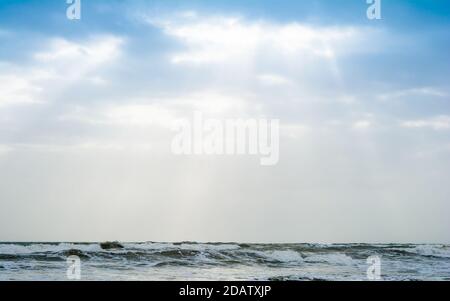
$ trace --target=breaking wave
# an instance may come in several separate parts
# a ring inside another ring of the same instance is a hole
[[[67,257],[73,255],[80,257],[85,268],[91,271],[91,275],[95,275],[99,270],[104,271],[98,275],[108,274],[105,270],[114,275],[128,275],[122,271],[132,273],[145,273],[145,279],[153,277],[157,279],[190,279],[194,275],[201,276],[207,271],[219,273],[206,279],[220,279],[229,273],[235,273],[231,279],[268,280],[333,280],[360,279],[366,275],[368,256],[379,255],[385,265],[386,277],[403,280],[450,279],[450,246],[446,245],[380,244],[252,244],[226,243],[197,243],[193,242],[171,243],[148,242],[146,243],[112,243],[107,244],[89,243],[0,243],[0,280],[7,276],[14,280],[15,271],[24,276],[23,271],[35,271],[42,277],[42,271],[65,268]],[[245,276],[240,275],[244,270]],[[47,275],[53,275],[50,271]]]

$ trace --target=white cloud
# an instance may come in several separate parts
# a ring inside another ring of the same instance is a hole
[[[148,126],[157,125],[167,127],[169,127],[175,118],[169,110],[159,105],[119,105],[117,106],[113,106],[107,109],[103,113],[107,121],[111,123],[116,125],[137,126]]]
[[[445,130],[450,129],[450,116],[444,115],[440,116],[438,116],[433,118],[427,119],[412,120],[406,121],[401,122],[401,126],[407,128],[430,128],[434,130]]]
[[[251,112],[254,113],[259,111],[259,105],[252,105],[249,101],[242,97],[216,93],[209,91],[202,91],[179,96],[152,98],[128,98],[126,104],[120,104],[120,101],[113,98],[114,104],[109,103],[95,107],[93,106],[88,107],[80,106],[70,107],[67,112],[58,118],[61,121],[67,121],[84,123],[88,124],[118,127],[122,126],[127,127],[147,127],[158,126],[164,128],[171,128],[174,122],[181,117],[186,118],[191,118],[194,111],[200,111],[208,117],[224,117],[243,116]]]
[[[152,147],[151,143],[139,142],[139,143],[127,141],[119,141],[112,139],[102,139],[98,138],[95,140],[86,140],[82,142],[74,143],[61,143],[61,142],[53,144],[39,144],[35,143],[31,144],[26,143],[20,144],[16,144],[9,146],[0,146],[0,155],[15,151],[33,152],[50,153],[80,152],[81,151],[89,153],[91,151],[117,152],[136,151],[150,151]]]
[[[316,27],[295,23],[279,24],[260,21],[247,21],[241,18],[220,16],[210,17],[201,17],[191,14],[189,18],[147,18],[146,21],[155,26],[162,28],[166,34],[177,39],[186,45],[186,50],[173,54],[172,63],[192,63],[196,64],[205,63],[220,63],[234,61],[252,60],[263,51],[280,56],[290,56],[302,54],[314,57],[321,57],[325,59],[332,59],[348,50],[347,46],[363,36],[358,29],[351,27]]]
[[[377,110],[380,103],[366,105],[366,99],[357,93],[366,87],[359,80],[371,75],[372,64],[358,66],[362,72],[349,75],[347,82],[337,76],[352,73],[354,65],[347,69],[349,60],[338,61],[344,56],[380,45],[367,28],[314,26],[295,23],[280,23],[216,16],[200,16],[193,11],[152,23],[180,45],[150,45],[143,37],[131,40],[143,52],[135,57],[123,51],[124,39],[114,36],[97,36],[79,40],[59,39],[43,40],[44,46],[34,53],[30,65],[0,66],[0,76],[7,79],[0,84],[0,95],[12,95],[6,105],[54,101],[55,105],[5,110],[5,129],[0,154],[19,149],[15,162],[26,162],[0,169],[4,185],[0,199],[5,200],[21,191],[23,200],[39,207],[44,203],[34,201],[54,198],[58,209],[62,199],[74,204],[85,200],[87,205],[83,212],[104,213],[104,207],[114,199],[130,213],[128,220],[119,209],[118,218],[126,223],[142,214],[143,225],[149,220],[147,212],[154,212],[158,224],[164,223],[165,214],[154,205],[167,206],[175,220],[182,220],[172,229],[183,227],[199,216],[198,209],[190,213],[186,208],[202,208],[200,215],[226,225],[230,218],[236,217],[236,206],[244,206],[243,212],[260,207],[252,225],[274,224],[273,232],[260,238],[298,240],[328,238],[325,221],[342,226],[342,217],[350,218],[346,225],[361,224],[359,218],[366,212],[383,212],[371,215],[372,226],[387,212],[395,217],[391,210],[384,210],[394,203],[403,206],[401,216],[414,215],[411,204],[418,208],[417,220],[422,220],[423,200],[434,189],[426,187],[424,179],[436,184],[449,173],[439,160],[430,164],[440,172],[436,178],[424,176],[423,167],[407,161],[404,156],[417,141],[407,144],[393,131],[386,131],[384,135],[374,135],[370,129],[386,121],[386,115]],[[192,117],[194,109],[203,112],[205,118],[263,117],[281,119],[280,165],[265,173],[249,158],[174,158],[170,152],[170,141],[174,135],[167,130],[175,119]],[[449,118],[444,116],[437,119],[406,121],[403,126],[412,127],[449,128]],[[323,233],[311,235],[285,229],[297,229],[300,212]],[[440,90],[414,89],[408,92],[397,92],[390,96],[418,95],[445,96]],[[121,228],[125,234],[135,233],[137,238],[153,234],[154,226],[147,229]],[[30,174],[32,185],[23,190],[23,173],[41,170],[44,165],[49,168],[43,173]],[[258,240],[258,232],[247,231],[254,236],[235,236],[235,230],[221,227],[230,231],[232,238]],[[201,238],[204,223],[200,222],[198,227],[184,232]],[[351,241],[362,232],[337,231]],[[132,150],[150,151],[143,156],[129,156]],[[411,183],[424,193],[408,194]],[[54,179],[59,180],[61,194],[55,194]],[[114,157],[98,155],[97,151],[114,152]],[[394,221],[383,229],[389,234],[395,227]],[[442,189],[439,194],[444,204],[448,192]],[[336,208],[331,214],[320,216],[324,209]],[[66,193],[74,187],[86,189],[70,194]],[[71,151],[84,151],[84,156],[73,156]],[[371,111],[377,112],[377,118],[360,112]],[[361,130],[361,139],[356,139],[353,130]],[[248,215],[237,216],[248,225]],[[17,127],[9,126],[11,121],[24,123]],[[151,65],[162,56],[170,59]],[[116,63],[120,63],[120,70],[111,67]],[[120,188],[132,183],[128,191]],[[172,208],[178,208],[181,214],[174,213]],[[163,156],[155,156],[160,149]],[[62,152],[55,157],[52,152]],[[13,139],[15,144],[6,146]]]
[[[245,95],[235,95],[232,93],[221,93],[218,91],[210,91],[206,90],[189,94],[184,96],[180,96],[175,98],[170,102],[181,109],[188,111],[194,111],[192,110],[200,111],[212,117],[215,116],[219,117],[226,115],[242,115],[250,112],[254,113],[260,111],[260,106],[257,104],[251,104],[248,99],[246,99]]]
[[[419,96],[438,97],[440,98],[449,96],[449,94],[437,88],[431,87],[422,87],[418,88],[414,88],[390,92],[378,95],[377,98],[384,101],[389,100],[402,98],[406,97]]]
[[[290,84],[292,83],[291,80],[288,79],[280,75],[276,74],[261,74],[263,75],[259,75],[258,78],[261,82],[262,83],[271,86],[277,86]]]
[[[100,67],[117,59],[121,53],[120,49],[123,42],[121,38],[110,36],[98,36],[89,39],[83,42],[75,42],[59,38],[49,40],[47,46],[32,55],[33,60],[30,64],[23,66],[19,64],[3,64],[4,68],[0,72],[0,107],[23,104],[35,104],[49,101],[48,95],[54,89],[62,90],[67,86],[83,80],[87,80],[94,84],[105,84],[105,80],[98,74]]]
[[[34,54],[34,58],[39,62],[46,64],[51,69],[62,70],[63,68],[66,72],[70,72],[77,69],[77,73],[86,72],[93,69],[102,64],[113,61],[115,59],[120,55],[120,46],[125,42],[121,38],[113,36],[101,36],[90,38],[89,40],[79,43],[60,38],[57,38],[50,40],[48,48],[41,52]]]
[[[139,127],[159,126],[164,127],[170,127],[175,117],[169,109],[159,104],[107,104],[98,108],[92,107],[88,107],[76,106],[75,108],[71,108],[68,112],[62,115],[57,118],[61,121],[75,122],[93,125],[99,125],[117,127],[123,126],[128,127],[138,126]]]
[[[352,126],[354,128],[352,129],[362,130],[370,128],[372,126],[372,122],[368,120],[361,120],[354,122]]]
[[[108,35],[104,36],[95,36],[81,42],[77,42],[59,38],[52,39],[47,43],[49,44],[45,50],[35,53],[34,55],[36,66],[34,72],[35,76],[32,80],[39,81],[58,81],[58,88],[75,83],[77,81],[86,80],[95,85],[104,85],[106,81],[101,74],[101,68],[116,61],[121,56],[121,48],[124,43],[123,39],[115,36]]]
[[[38,94],[42,91],[42,88],[36,85],[25,76],[24,78],[18,74],[11,73],[5,74],[0,73],[0,108],[12,104],[24,104],[39,103],[39,100],[37,98]]]

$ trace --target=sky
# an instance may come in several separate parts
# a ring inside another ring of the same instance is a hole
[[[450,243],[450,84],[450,4],[444,0],[427,1],[381,0],[381,20],[368,20],[366,13],[368,6],[365,0],[249,1],[197,1],[81,0],[81,20],[67,20],[65,0],[0,0],[0,241],[97,241],[310,242],[316,243],[379,242]],[[190,118],[196,110],[214,119],[265,118],[280,120],[280,156],[277,166],[261,166],[255,156],[175,156],[170,149],[174,119]]]

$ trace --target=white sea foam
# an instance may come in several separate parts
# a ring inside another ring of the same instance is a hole
[[[88,252],[98,252],[102,250],[98,244],[79,244],[61,243],[59,244],[33,244],[29,245],[13,244],[0,244],[0,254],[9,255],[23,255],[39,253],[46,253],[53,252],[53,253],[66,251],[72,249],[77,249],[81,251]]]
[[[293,250],[285,250],[263,251],[259,251],[255,250],[253,251],[249,251],[249,253],[253,253],[270,261],[276,261],[284,263],[299,263],[303,262],[303,259],[301,255],[297,252]]]
[[[185,243],[179,244],[167,243],[163,243],[149,242],[147,243],[128,243],[124,244],[126,249],[130,249],[150,251],[177,250],[207,251],[230,251],[240,249],[240,246],[236,244],[217,244]]]
[[[127,243],[123,244],[125,248],[124,249],[110,250],[103,250],[100,246],[100,244],[84,244],[62,243],[57,244],[33,244],[29,245],[15,244],[0,244],[0,254],[13,255],[23,255],[36,253],[61,252],[67,251],[72,249],[76,249],[85,252],[109,252],[122,253],[131,250],[152,251],[175,250],[209,251],[230,251],[240,249],[239,245],[233,244],[192,244],[188,243],[176,245],[171,243]]]
[[[410,248],[406,249],[406,251],[420,255],[425,256],[432,256],[446,258],[450,258],[450,248],[449,246],[439,245],[419,245],[412,248]]]
[[[178,246],[180,249],[189,250],[203,251],[207,250],[218,251],[228,251],[240,249],[240,246],[235,244],[180,244],[182,245]]]
[[[305,258],[305,262],[323,262],[336,265],[351,265],[355,264],[354,260],[349,256],[344,254],[338,253],[329,253],[327,254],[312,254],[308,256]]]
[[[176,249],[175,245],[171,243],[164,243],[149,242],[145,243],[125,243],[124,246],[126,249],[130,249],[146,251],[156,251],[165,250]]]
[[[73,249],[79,250],[85,254],[82,259],[83,269],[83,280],[129,280],[133,279],[152,280],[237,280],[268,279],[291,280],[366,280],[366,256],[379,252],[383,259],[383,280],[448,280],[450,268],[450,247],[443,245],[362,245],[331,245],[324,248],[323,245],[249,244],[245,246],[231,243],[217,244],[189,243],[149,243],[123,243],[124,249],[102,250],[99,243],[83,244],[62,243],[46,244],[0,244],[0,280],[31,280],[36,279],[65,280],[67,267],[65,257],[69,255],[66,251]],[[405,252],[411,256],[421,257],[420,260],[412,260],[408,256],[404,256]]]
[[[303,258],[302,257],[298,252],[290,250],[286,250],[284,251],[274,251],[270,253],[270,256],[275,259],[281,262],[303,262]]]

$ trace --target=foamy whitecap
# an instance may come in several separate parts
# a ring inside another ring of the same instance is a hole
[[[285,263],[299,263],[303,262],[303,259],[301,255],[297,252],[293,250],[285,250],[263,251],[257,251],[259,250],[252,251],[248,250],[247,253],[252,253],[256,255],[264,258],[270,261],[275,261]]]
[[[124,243],[125,249],[130,249],[146,251],[158,251],[162,250],[175,249],[176,247],[174,244],[170,243],[163,243],[149,242],[145,243]]]
[[[67,251],[72,249],[76,249],[85,252],[98,252],[102,251],[98,244],[79,244],[63,243],[58,244],[33,244],[29,245],[13,244],[0,244],[0,254],[9,255],[23,255],[39,253],[54,253]]]
[[[271,252],[271,257],[279,261],[284,262],[303,262],[303,258],[302,257],[298,252],[290,250],[286,250],[284,251],[275,251]]]
[[[183,244],[179,246],[181,249],[190,250],[194,250],[201,251],[206,250],[223,251],[236,250],[240,248],[239,245],[233,244]]]
[[[448,246],[440,245],[419,245],[413,248],[406,249],[406,251],[420,255],[425,256],[432,256],[446,258],[450,258],[450,249]]]
[[[249,244],[217,243],[213,244],[201,243],[121,243],[125,248],[106,250],[102,250],[99,243],[82,244],[78,243],[25,244],[17,243],[0,243],[0,280],[52,279],[57,280],[65,280],[67,265],[66,258],[71,254],[78,254],[81,258],[83,270],[83,280],[128,280],[132,279],[153,280],[248,280],[255,279],[294,280],[366,280],[366,257],[378,253],[382,259],[384,280],[449,280],[450,262],[450,246],[440,245],[403,245],[399,244],[379,245],[358,244],[338,245],[287,244]]]
[[[311,262],[309,263],[320,262],[324,262],[332,264],[341,265],[351,265],[355,264],[354,260],[349,256],[344,254],[338,253],[329,253],[327,254],[318,254],[310,255],[305,258],[305,262]]]

